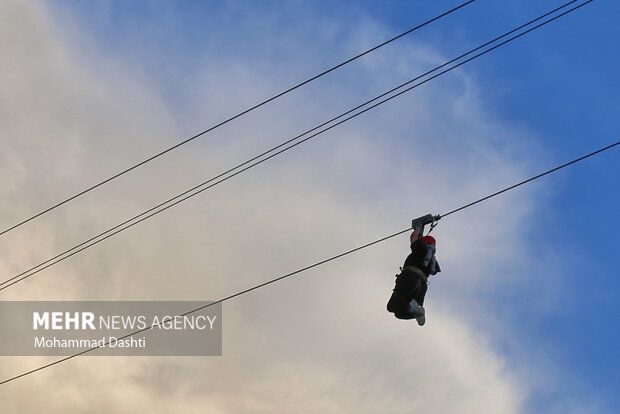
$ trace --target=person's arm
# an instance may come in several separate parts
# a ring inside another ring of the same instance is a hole
[[[419,238],[420,234],[420,229],[417,227],[415,227],[413,232],[410,237],[410,244],[411,244]]]

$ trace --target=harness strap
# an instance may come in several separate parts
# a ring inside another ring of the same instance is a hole
[[[402,275],[406,272],[410,272],[414,273],[419,277],[417,282],[413,288],[406,292],[398,292],[395,286],[394,292],[397,292],[398,294],[408,296],[412,294],[412,293],[420,288],[420,283],[427,283],[427,277],[422,270],[416,267],[412,266],[407,266],[402,269],[401,274],[397,275],[397,277]]]

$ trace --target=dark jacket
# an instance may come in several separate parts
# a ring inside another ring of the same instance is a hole
[[[411,252],[406,259],[403,266],[406,267],[413,266],[423,271],[426,276],[433,275],[441,271],[439,265],[434,256],[435,251],[434,246],[430,245],[422,240],[418,239],[411,244]]]

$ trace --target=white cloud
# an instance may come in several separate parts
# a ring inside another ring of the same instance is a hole
[[[81,358],[13,382],[0,389],[2,410],[116,412],[316,412],[518,413],[528,392],[492,343],[494,332],[476,330],[465,313],[453,310],[476,300],[476,284],[494,281],[493,271],[515,262],[524,248],[520,231],[535,205],[532,189],[506,195],[444,220],[436,231],[444,273],[432,284],[428,296],[428,325],[423,328],[393,318],[383,310],[396,272],[407,253],[407,235],[231,301],[224,306],[224,356],[220,358]],[[442,213],[526,176],[529,147],[505,143],[498,137],[512,132],[485,112],[472,84],[463,73],[449,85],[437,83],[337,129],[285,155],[39,275],[3,293],[13,299],[76,299],[179,300],[216,299],[406,227],[414,214]],[[92,53],[88,69],[78,63],[84,58],[62,36],[40,5],[5,1],[0,12],[7,17],[2,47],[8,57],[0,65],[3,81],[0,105],[13,111],[0,127],[4,150],[2,154],[3,197],[17,200],[3,207],[7,224],[172,143],[175,114],[121,62],[105,60]],[[117,222],[257,151],[301,130],[403,78],[439,58],[413,47],[407,59],[385,51],[394,66],[375,61],[353,70],[343,87],[326,81],[180,150],[174,155],[7,236],[2,242],[6,257],[0,267],[4,274],[12,274]],[[235,71],[204,72],[204,107],[215,119],[233,111],[240,94],[228,89],[228,80],[243,73],[246,101],[275,88],[252,71],[252,62],[238,61]],[[39,358],[3,359],[3,378],[40,364]],[[338,59],[326,52],[322,59],[330,63]],[[333,93],[336,98],[326,104],[322,98]],[[363,84],[353,92],[344,87]]]

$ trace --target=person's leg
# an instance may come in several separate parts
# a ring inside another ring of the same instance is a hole
[[[416,296],[416,300],[420,306],[423,306],[426,293],[428,288],[428,284],[426,280],[420,280],[420,286],[418,292]]]
[[[410,269],[412,268],[405,268],[396,278],[395,286],[394,290],[398,292],[408,301],[416,297],[420,286],[421,279],[418,273]]]
[[[412,299],[409,303],[409,313],[410,313],[416,317],[420,316],[424,314],[424,310],[422,306],[420,306],[416,300],[417,299]]]
[[[387,305],[387,310],[395,314],[398,319],[411,319],[416,318],[420,325],[424,325],[424,309],[421,305],[427,288],[425,275],[418,268],[404,268],[401,274],[397,275],[394,291]]]
[[[409,302],[416,297],[420,282],[420,276],[414,272],[409,268],[405,268],[397,275],[392,295],[389,300],[387,306],[388,311],[394,313],[405,313],[409,312]]]
[[[400,294],[395,289],[392,294],[387,304],[387,308],[388,312],[395,313],[403,313],[407,312],[408,306],[408,301]]]
[[[425,324],[425,310],[423,306],[424,300],[428,287],[428,281],[423,277],[420,281],[420,288],[418,292],[417,299],[416,299],[419,305],[419,314],[415,317],[419,325],[422,326]]]

